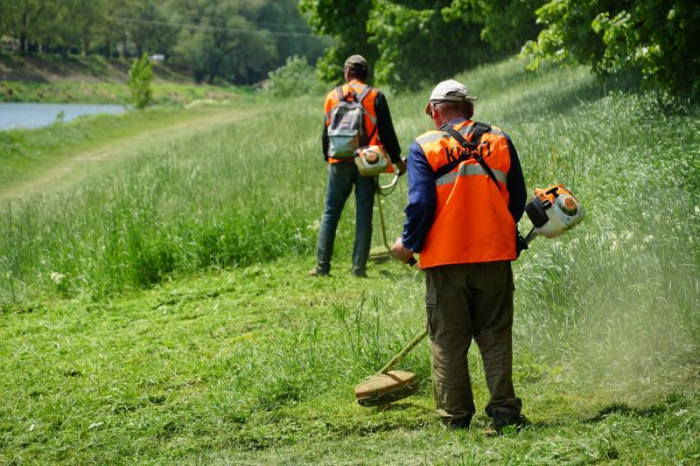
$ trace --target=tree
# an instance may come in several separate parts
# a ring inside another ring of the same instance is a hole
[[[346,58],[353,54],[361,54],[371,63],[375,63],[379,55],[376,43],[370,43],[367,25],[374,4],[374,0],[359,0],[355,1],[335,0],[300,0],[298,9],[304,14],[308,14],[309,22],[315,34],[335,38],[335,45],[330,46],[318,64],[319,72],[324,81],[338,83],[342,80],[343,65]]]
[[[29,53],[29,41],[33,38],[39,38],[43,33],[42,28],[45,28],[55,16],[57,5],[56,1],[40,0],[2,0],[2,6],[0,9],[4,11],[4,20],[8,33],[19,40],[20,48],[21,53],[25,54]]]
[[[310,64],[315,64],[329,46],[333,45],[332,39],[324,36],[316,36],[311,34],[311,29],[306,18],[301,14],[298,8],[299,0],[277,0],[266,3],[257,13],[254,21],[262,28],[270,30],[278,53],[275,62],[275,67],[283,66],[289,58],[294,56],[305,57]]]
[[[101,26],[106,20],[105,14],[106,0],[63,0],[56,12],[56,18],[53,33],[52,42],[62,44],[64,55],[68,55],[68,50],[72,48],[77,49],[85,56],[89,53],[92,40]]]
[[[269,32],[256,26],[249,18],[254,17],[262,2],[253,0],[240,1],[232,0],[174,0],[171,4],[173,15],[169,21],[183,25],[178,35],[177,43],[173,49],[172,57],[174,61],[192,70],[196,81],[200,82],[206,79],[209,83],[213,83],[216,77],[224,77],[231,81],[239,83],[252,82],[265,78],[277,56],[276,48]]]
[[[535,41],[526,44],[523,55],[531,59],[530,68],[536,68],[544,60],[559,62],[567,61],[587,64],[596,72],[603,75],[628,70],[639,70],[648,83],[675,91],[700,95],[700,44],[697,39],[700,29],[700,10],[694,0],[585,0],[554,0],[539,8],[536,13],[539,21],[546,26]]]
[[[130,70],[128,83],[132,96],[132,101],[136,108],[143,109],[152,103],[152,90],[151,85],[153,78],[152,64],[149,60],[145,52],[140,59],[134,59]]]
[[[481,38],[492,45],[496,51],[511,53],[518,52],[524,43],[535,38],[543,27],[537,23],[536,10],[546,2],[546,0],[454,0],[450,10],[469,11],[462,5],[467,2],[472,2],[476,14],[483,19],[483,28],[481,32]]]
[[[466,7],[457,14],[449,8],[453,5],[451,0],[434,1],[431,8],[420,7],[426,2],[416,1],[404,1],[401,5],[385,0],[377,0],[368,23],[368,30],[371,35],[370,41],[378,47],[380,58],[376,65],[376,76],[379,83],[388,84],[398,90],[410,89],[414,90],[421,87],[427,82],[434,83],[452,76],[458,72],[483,62],[491,57],[491,47],[479,37],[483,20],[476,14],[476,9]]]

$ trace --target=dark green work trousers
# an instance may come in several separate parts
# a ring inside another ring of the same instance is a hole
[[[431,339],[432,367],[435,403],[439,415],[446,421],[455,420],[473,416],[475,409],[467,360],[467,354],[473,337],[479,347],[483,361],[487,385],[490,392],[490,398],[485,411],[490,417],[495,409],[509,415],[519,415],[522,403],[515,395],[512,380],[513,280],[510,261],[498,262],[448,265],[426,269],[426,302],[428,331]]]

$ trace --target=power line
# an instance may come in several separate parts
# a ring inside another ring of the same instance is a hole
[[[286,23],[263,21],[256,21],[249,19],[242,15],[238,15],[243,18],[249,23],[263,26],[267,25],[272,26],[281,26],[293,29],[297,29],[310,30],[310,26],[307,24],[300,24]],[[200,16],[192,15],[185,14],[179,11],[176,15],[195,22],[199,20]],[[207,20],[216,22],[227,21],[227,19],[220,17],[218,18],[210,16],[207,16]]]
[[[203,30],[224,31],[228,31],[252,34],[267,34],[279,36],[313,36],[312,33],[293,32],[275,31],[267,29],[257,30],[236,28],[220,26],[210,26],[191,24],[179,23],[175,23],[153,20],[147,20],[135,18],[113,17],[111,19],[121,22],[130,23],[148,24],[173,28],[184,29]]]

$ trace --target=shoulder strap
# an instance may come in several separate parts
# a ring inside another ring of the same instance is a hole
[[[363,102],[367,97],[373,88],[367,84],[363,89],[359,94],[355,96],[357,101],[363,108],[365,110]],[[373,129],[366,141],[368,145],[378,130],[378,126],[379,125],[375,124]]]
[[[365,87],[361,92],[358,97],[358,101],[361,105],[362,104],[364,100],[369,94],[372,89],[371,86],[367,85],[365,85]]]
[[[471,141],[467,141],[464,136],[452,127],[445,129],[465,150],[462,156],[440,168],[436,173],[437,178],[452,171],[458,165],[462,162],[467,160],[473,156],[479,164],[489,176],[499,190],[501,189],[494,173],[478,152],[477,149],[483,134],[491,130],[491,126],[487,124],[477,122],[472,125],[467,134],[472,136]]]
[[[338,86],[336,89],[337,93],[339,97],[339,101],[347,101],[346,96],[343,92],[342,86]],[[349,86],[350,89],[347,95],[348,96],[353,96],[353,100],[357,100],[359,98],[358,97],[352,86]]]

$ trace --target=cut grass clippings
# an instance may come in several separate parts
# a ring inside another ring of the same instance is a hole
[[[400,365],[420,375],[420,390],[416,395],[384,410],[361,408],[355,402],[352,387],[378,368],[422,327],[422,277],[392,262],[372,269],[372,287],[343,273],[329,279],[306,278],[304,264],[280,261],[227,272],[214,271],[104,303],[45,302],[31,309],[14,308],[1,316],[0,385],[4,401],[0,406],[0,462],[187,462],[252,464],[286,462],[329,464],[526,462],[531,463],[582,463],[615,460],[634,463],[700,460],[700,417],[697,370],[683,364],[651,372],[648,379],[619,380],[621,386],[601,386],[577,373],[562,376],[559,366],[568,364],[564,343],[544,360],[518,339],[515,348],[515,381],[532,425],[520,434],[495,435],[482,411],[478,412],[470,432],[444,431],[432,409],[428,344],[423,342]],[[471,360],[477,405],[482,409],[488,398],[478,355],[472,350]],[[516,328],[523,325],[516,311]],[[534,370],[532,357],[541,361]]]

